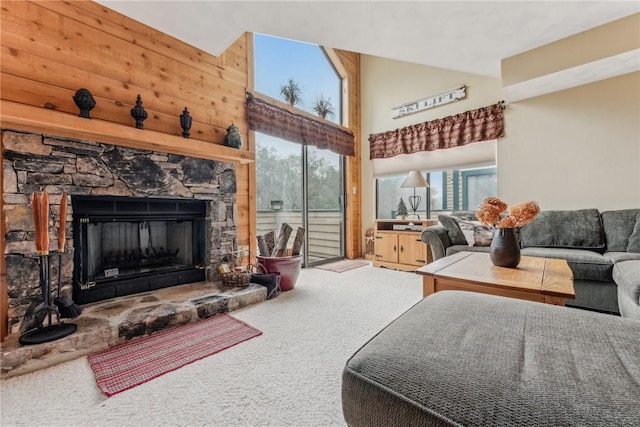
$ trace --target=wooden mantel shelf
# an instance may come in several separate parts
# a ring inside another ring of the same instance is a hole
[[[238,149],[196,139],[187,139],[177,136],[151,130],[142,130],[116,123],[95,119],[84,119],[68,113],[2,100],[0,104],[0,125],[4,128],[105,143],[207,159],[244,164],[255,161],[255,153],[242,149]]]

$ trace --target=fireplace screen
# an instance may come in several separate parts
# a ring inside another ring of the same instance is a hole
[[[73,197],[72,201],[74,206],[74,247],[75,251],[74,274],[75,281],[74,294],[80,304],[180,284],[204,280],[204,261],[205,225],[204,221],[205,209],[204,202],[189,200],[148,199],[88,197]]]
[[[192,229],[192,221],[141,221],[139,222],[110,222],[90,223],[87,227],[87,243],[88,259],[87,272],[88,280],[94,280],[112,276],[123,276],[161,270],[165,270],[193,266]]]

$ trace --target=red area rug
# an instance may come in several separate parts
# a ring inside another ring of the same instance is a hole
[[[204,320],[155,333],[147,337],[117,346],[103,352],[91,355],[88,359],[95,376],[97,385],[105,395],[110,396],[131,388],[169,372],[262,334],[262,332],[227,314],[223,313]]]
[[[347,271],[367,265],[369,263],[364,261],[348,260],[343,260],[331,263],[315,266],[315,268],[340,273]]]

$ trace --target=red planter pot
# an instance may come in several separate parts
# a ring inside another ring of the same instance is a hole
[[[281,277],[281,281],[280,283],[282,291],[287,291],[293,289],[297,281],[301,268],[301,255],[295,255],[297,256],[275,257],[267,257],[257,256],[257,259],[260,264],[265,267],[268,273],[279,273]]]

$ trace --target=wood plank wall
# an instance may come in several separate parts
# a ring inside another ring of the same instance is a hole
[[[179,115],[186,106],[193,118],[190,138],[221,146],[228,126],[233,122],[239,127],[245,143],[243,150],[254,150],[253,138],[248,129],[244,102],[246,90],[253,87],[252,34],[245,33],[221,55],[216,57],[91,1],[2,1],[0,38],[1,56],[0,96],[2,100],[78,115],[78,110],[71,97],[83,86],[91,91],[98,105],[90,112],[93,118],[128,127],[135,125],[129,113],[139,93],[150,116],[144,123],[144,128],[172,135],[180,135]],[[361,256],[360,183],[360,116],[359,87],[360,59],[357,53],[336,50],[349,75],[349,127],[355,132],[356,156],[347,160],[347,257],[352,258]],[[236,164],[239,239],[250,242],[255,252],[255,165],[251,164]],[[3,324],[0,335],[4,336],[6,328]],[[2,307],[2,319],[7,309]]]
[[[362,243],[363,235],[361,223],[361,187],[360,183],[361,171],[361,147],[359,142],[361,138],[360,87],[360,55],[352,52],[335,49],[339,59],[346,69],[348,75],[349,117],[349,128],[354,132],[355,142],[355,157],[347,157],[345,187],[347,195],[346,220],[346,256],[351,259],[363,256]]]

